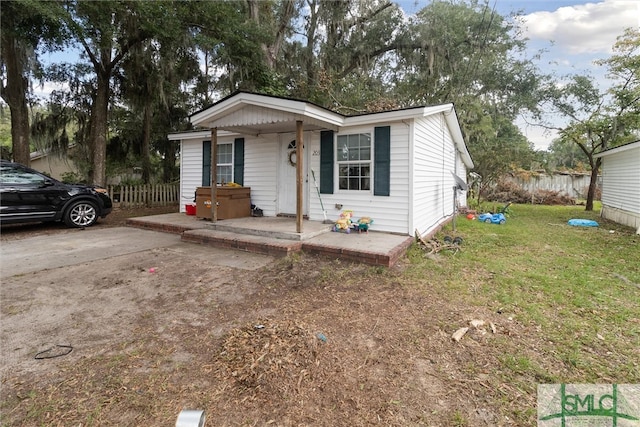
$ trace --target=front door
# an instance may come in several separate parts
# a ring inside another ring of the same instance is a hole
[[[285,215],[296,215],[296,166],[297,162],[296,153],[296,137],[295,133],[280,135],[279,145],[280,145],[278,176],[278,214]],[[306,148],[311,145],[305,142],[303,153],[305,160],[303,164],[303,214],[308,214],[307,209],[308,203],[307,196],[308,192],[307,173],[307,161],[308,157]],[[310,135],[305,133],[303,138],[306,142]]]

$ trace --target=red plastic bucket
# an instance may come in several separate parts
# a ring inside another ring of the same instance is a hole
[[[186,204],[185,207],[186,211],[186,215],[192,216],[196,215],[196,205],[190,204]]]

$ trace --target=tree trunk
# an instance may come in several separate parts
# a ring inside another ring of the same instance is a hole
[[[163,157],[162,161],[163,175],[163,182],[166,183],[172,182],[174,179],[174,172],[176,161],[176,149],[174,141],[165,140],[163,144]]]
[[[283,9],[275,28],[275,32],[272,39],[269,44],[265,43],[260,44],[263,52],[265,63],[270,70],[274,70],[276,66],[276,61],[285,39],[290,22],[295,13],[295,2],[291,0],[285,0],[282,4]],[[260,0],[247,0],[250,18],[255,24],[260,25]]]
[[[29,124],[29,114],[26,97],[28,89],[28,79],[23,75],[24,71],[26,53],[17,40],[7,32],[2,33],[2,43],[3,59],[6,65],[6,79],[7,85],[2,87],[2,97],[9,107],[11,115],[12,157],[14,161],[21,163],[27,166],[30,166],[30,152],[29,137],[30,133]]]
[[[14,161],[27,166],[30,166],[29,115],[28,108],[26,102],[26,98],[22,97],[23,99],[13,109],[10,105],[11,114],[12,156]]]
[[[92,150],[92,183],[101,186],[106,186],[106,152],[107,130],[109,91],[109,77],[110,73],[105,73],[99,72],[97,78],[97,86],[96,97],[92,106],[91,119],[91,130],[90,134]]]
[[[598,174],[601,162],[601,158],[597,158],[595,162],[591,158],[592,167],[589,187],[587,195],[586,205],[585,210],[588,211],[593,211],[593,205],[597,184]]]
[[[144,184],[148,184],[150,181],[151,170],[150,153],[151,125],[152,112],[151,97],[148,97],[145,102],[144,108],[143,127],[143,133],[141,151],[142,173],[142,179]]]

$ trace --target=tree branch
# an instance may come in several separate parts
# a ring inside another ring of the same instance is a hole
[[[341,79],[347,76],[352,71],[358,67],[362,58],[376,58],[387,52],[402,49],[421,49],[426,47],[419,43],[413,43],[405,44],[395,41],[388,45],[387,45],[368,53],[361,53],[357,51],[351,57],[351,61],[343,71],[337,74],[337,78]]]
[[[150,35],[142,32],[139,32],[135,35],[136,36],[126,40],[126,43],[121,46],[121,50],[117,53],[109,65],[111,69],[123,59],[123,58],[129,51],[135,45],[144,41],[150,37]]]

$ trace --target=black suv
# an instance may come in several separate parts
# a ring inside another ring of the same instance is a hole
[[[105,189],[93,186],[65,184],[20,164],[2,160],[0,164],[0,224],[8,224],[28,222],[63,221],[70,227],[86,227],[95,224],[99,217],[105,218],[112,210],[112,203]]]

